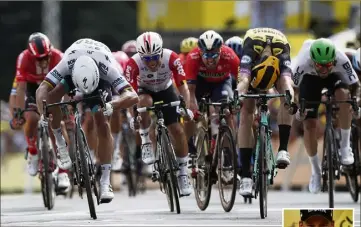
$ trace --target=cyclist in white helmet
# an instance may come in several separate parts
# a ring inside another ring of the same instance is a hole
[[[167,103],[179,100],[176,90],[173,84],[173,78],[180,93],[184,98],[188,106],[189,100],[189,91],[184,79],[186,79],[184,70],[178,55],[171,50],[163,48],[163,41],[160,35],[154,32],[146,32],[137,37],[137,53],[128,62],[125,73],[127,79],[138,93],[139,97],[139,102],[138,107],[145,107],[152,106],[154,102],[162,101]],[[170,107],[163,110],[165,124],[168,128],[172,136],[176,138],[174,145],[178,163],[180,168],[178,172],[178,182],[180,189],[180,195],[191,195],[192,188],[188,178],[188,171],[187,167],[188,155],[188,151],[187,140],[185,132],[179,121],[178,115],[175,107]],[[151,119],[148,113],[141,113],[140,132],[142,147],[142,161],[148,165],[154,163],[155,159],[153,151],[153,145],[149,135]]]
[[[41,114],[43,109],[42,100],[46,100],[50,103],[59,102],[64,95],[69,92],[77,89],[85,96],[94,96],[101,90],[106,103],[102,111],[99,111],[99,101],[90,100],[84,102],[86,106],[90,108],[94,114],[94,120],[97,127],[98,145],[97,159],[101,165],[102,175],[100,181],[100,203],[109,203],[114,197],[110,181],[111,162],[113,150],[112,136],[110,131],[109,118],[114,110],[122,109],[130,107],[138,102],[138,98],[136,93],[124,78],[120,71],[115,59],[107,46],[100,42],[90,39],[80,39],[71,45],[66,51],[62,59],[47,75],[44,80],[40,85],[36,93],[37,104]],[[59,158],[58,163],[59,168],[69,169],[72,165],[64,139],[60,129],[61,113],[58,108],[49,110],[53,116],[52,126],[57,145],[59,148]],[[119,93],[119,97],[113,101],[111,97],[111,86]]]

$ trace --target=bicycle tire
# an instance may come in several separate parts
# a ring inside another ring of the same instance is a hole
[[[210,183],[212,187],[210,176],[211,176],[210,173],[211,161],[207,160],[207,154],[209,154],[210,143],[208,134],[207,130],[203,127],[200,127],[198,130],[196,138],[197,138],[196,147],[197,151],[197,164],[198,169],[197,178],[193,180],[195,196],[197,204],[200,210],[204,211],[205,210],[206,210],[209,204],[211,195],[211,187],[209,190],[209,185]],[[200,194],[198,185],[203,185],[203,186],[206,190],[205,197],[203,201],[200,197]],[[198,161],[198,160],[201,156],[203,152],[204,151],[204,165]],[[204,146],[206,146],[205,150],[202,150]],[[208,182],[206,183],[202,184],[204,183],[202,182]],[[200,175],[203,174],[203,176]]]
[[[70,142],[70,144],[68,144],[69,148],[69,155],[71,159],[72,163],[75,163],[76,159],[75,157],[76,151],[75,139],[75,135],[73,130],[67,130],[67,132]],[[69,193],[69,198],[73,199],[73,196],[75,188],[74,180],[76,176],[75,171],[74,173],[75,169],[73,168],[69,170],[69,178],[71,182],[71,187]],[[73,165],[74,167],[74,164]]]
[[[180,213],[179,192],[177,180],[177,176],[175,170],[175,165],[179,165],[177,163],[174,156],[174,150],[172,144],[171,146],[171,141],[168,135],[164,129],[161,134],[163,150],[162,154],[165,156],[164,159],[166,162],[167,176],[167,180],[169,183],[170,188],[172,192],[174,203],[176,210],[177,214],[179,214]]]
[[[222,179],[222,172],[223,166],[218,166],[218,184],[219,194],[222,206],[225,212],[230,212],[232,209],[234,205],[236,195],[237,187],[237,163],[238,165],[236,151],[234,139],[232,131],[229,126],[220,126],[219,131],[220,135],[218,137],[217,149],[218,155],[218,165],[222,165],[222,160],[224,156],[222,154],[223,145],[223,141],[222,140],[227,136],[230,143],[229,146],[230,155],[232,160],[230,163],[233,165],[233,177],[231,181],[232,187],[231,197],[229,202],[226,201],[224,197],[224,193]]]
[[[49,140],[46,135],[46,129],[43,128],[41,133],[42,143],[42,148],[41,152],[42,158],[42,169],[43,173],[45,190],[44,192],[46,200],[47,208],[49,210],[53,209],[54,205],[55,195],[53,191],[54,189],[54,185],[52,172],[50,168],[50,156],[49,143],[48,145]]]
[[[351,197],[354,202],[358,202],[360,190],[360,186],[358,176],[359,156],[359,139],[358,128],[356,127],[352,127],[351,130],[351,135],[352,151],[354,155],[354,162],[350,170],[345,174],[346,182],[347,187],[350,193]]]
[[[41,190],[44,207],[46,208],[48,207],[47,202],[46,195],[46,191],[45,180],[43,167],[39,168],[39,174]],[[40,146],[42,138],[41,130],[42,130],[41,126],[39,126],[37,134],[37,143],[36,141],[38,152],[39,150],[38,155],[39,161],[42,165],[42,144],[40,148]]]
[[[77,128],[76,139],[77,137],[78,150],[80,155],[81,167],[82,174],[83,180],[87,195],[87,199],[90,213],[90,215],[93,219],[97,219],[97,217],[93,198],[92,189],[92,185],[90,180],[90,176],[88,167],[89,167],[87,159],[85,153],[85,146],[87,146],[84,142],[85,138],[80,128]]]
[[[325,132],[325,136],[326,146],[324,146],[325,151],[324,153],[326,156],[327,169],[328,187],[329,207],[330,208],[334,208],[334,175],[333,160],[333,156],[336,150],[335,151],[335,147],[332,130],[330,129],[326,129]]]
[[[266,127],[261,125],[259,137],[260,145],[260,149],[258,155],[258,169],[259,195],[260,215],[263,220],[267,215],[267,187],[268,189],[267,180],[267,161],[265,158],[266,150],[267,146],[266,144],[267,140]]]
[[[131,197],[133,196],[134,198],[136,195],[136,191],[135,180],[134,178],[132,169],[131,165],[131,156],[130,152],[131,152],[128,145],[127,146],[127,142],[125,142],[124,151],[122,152],[125,152],[127,161],[129,165],[128,171],[127,169],[125,173],[128,187],[128,196]]]

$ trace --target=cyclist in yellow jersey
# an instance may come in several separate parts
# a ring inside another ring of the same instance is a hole
[[[244,38],[243,49],[237,88],[239,94],[265,92],[274,87],[280,93],[284,93],[288,89],[293,97],[293,91],[291,75],[292,75],[290,56],[290,46],[286,37],[283,33],[275,29],[269,28],[255,28],[247,31]],[[241,101],[243,102],[243,107],[241,111],[241,120],[238,133],[238,144],[240,148],[242,167],[240,189],[239,193],[244,196],[248,196],[252,195],[252,190],[253,182],[251,178],[251,174],[250,167],[255,138],[253,133],[252,124],[254,120],[255,100],[251,99],[246,99]],[[279,168],[284,168],[290,164],[290,157],[287,151],[292,119],[290,112],[292,109],[292,115],[297,109],[293,102],[292,107],[282,108],[279,109],[278,118],[280,145],[278,151],[276,162]],[[281,105],[284,107],[285,99],[281,98]]]

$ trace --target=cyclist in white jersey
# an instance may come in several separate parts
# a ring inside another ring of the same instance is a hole
[[[146,32],[137,37],[137,54],[131,57],[127,64],[125,71],[126,78],[138,93],[139,97],[139,107],[153,106],[153,102],[164,101],[162,102],[167,103],[180,100],[173,85],[173,77],[180,94],[183,96],[187,106],[189,103],[189,92],[183,67],[177,54],[169,49],[163,49],[163,42],[161,36],[154,32]],[[184,130],[179,122],[176,107],[168,107],[163,109],[164,121],[174,139],[175,150],[180,169],[178,172],[178,179],[181,195],[191,195],[192,189],[187,175],[188,147],[187,138]],[[148,165],[154,163],[155,159],[153,151],[153,146],[149,134],[151,120],[148,113],[141,113],[141,119],[139,132],[141,137],[142,161]],[[189,115],[193,116],[192,112],[188,111]]]
[[[110,202],[114,197],[110,181],[110,174],[113,149],[112,137],[109,124],[109,118],[113,111],[130,107],[138,102],[138,96],[123,76],[111,52],[107,46],[100,42],[90,39],[80,39],[71,45],[66,51],[61,61],[47,75],[45,79],[39,87],[36,93],[37,104],[40,112],[43,110],[42,101],[45,99],[49,103],[59,102],[66,93],[72,90],[77,89],[86,96],[92,96],[98,94],[100,88],[106,101],[102,112],[98,111],[100,103],[95,101],[84,102],[94,113],[94,117],[98,134],[98,146],[97,159],[101,165],[102,175],[100,181],[100,199],[102,203]],[[53,116],[52,127],[58,148],[58,166],[64,169],[70,169],[71,163],[66,144],[60,129],[61,114],[58,108],[53,108],[49,110]],[[116,99],[111,101],[111,86],[121,95]]]
[[[303,45],[296,59],[292,62],[293,78],[294,83],[299,93],[299,100],[303,98],[308,101],[320,101],[322,89],[326,88],[333,93],[336,100],[346,100],[353,96],[360,100],[360,84],[357,76],[351,65],[350,61],[342,51],[335,47],[334,43],[328,39],[321,38],[317,40],[306,40]],[[321,169],[317,154],[317,121],[318,105],[307,105],[306,108],[307,113],[296,113],[296,119],[303,120],[304,132],[304,139],[305,147],[309,156],[312,169],[312,175],[310,181],[309,188],[310,192],[315,193],[320,192],[321,182]],[[341,134],[340,151],[342,165],[348,165],[353,164],[354,160],[353,154],[350,145],[350,132],[352,116],[349,104],[340,104],[339,117],[339,123]]]

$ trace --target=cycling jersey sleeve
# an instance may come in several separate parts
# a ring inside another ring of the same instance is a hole
[[[125,72],[125,76],[126,80],[130,83],[134,90],[137,91],[138,89],[137,78],[139,74],[139,69],[137,64],[133,58],[130,58],[127,63]]]
[[[186,62],[186,67],[185,71],[186,75],[186,79],[188,84],[195,84],[197,80],[199,69],[199,65],[200,57],[198,53],[197,51],[196,53],[197,47],[196,49],[192,51],[187,55]]]
[[[28,65],[28,61],[25,50],[18,56],[16,64],[16,81],[19,82],[26,82],[29,75],[33,75],[27,72]]]
[[[301,49],[300,53],[299,54],[295,60],[293,60],[291,65],[292,75],[292,79],[294,83],[295,87],[299,87],[300,83],[301,84],[303,77],[309,70],[308,71],[309,66],[307,65],[309,58],[308,56],[309,50],[305,49]]]
[[[238,77],[238,76],[240,68],[240,60],[236,54],[232,51],[231,56],[231,74],[236,80]]]
[[[186,78],[186,75],[184,70],[180,59],[176,53],[174,52],[172,52],[169,59],[169,67],[173,74],[174,81],[177,87],[178,87],[182,86],[185,82]]]
[[[254,42],[251,38],[246,38],[244,41],[243,53],[240,64],[240,73],[245,73],[243,74],[251,75],[252,63],[253,62],[255,61],[257,54],[254,50],[253,48]]]
[[[46,82],[53,87],[54,87],[61,82],[60,81],[64,78],[65,75],[69,75],[71,74],[71,70],[69,69],[68,64],[68,62],[70,66],[71,61],[67,62],[66,58],[63,58],[47,75],[44,80]]]
[[[355,71],[352,66],[350,61],[346,54],[339,50],[337,50],[336,53],[336,61],[337,63],[335,71],[339,72],[342,76],[342,81],[348,85],[351,85],[358,82],[358,77]]]
[[[280,72],[281,76],[291,76],[292,74],[291,64],[290,51],[289,45],[286,45],[285,50],[284,48],[284,53],[281,54],[277,56],[280,61],[279,64],[280,64],[279,69],[280,67]]]
[[[16,95],[17,93],[17,85],[16,76],[13,81],[11,92],[10,94],[12,95]]]
[[[128,89],[126,88],[131,88],[130,84],[128,82],[124,77],[120,70],[119,71],[119,66],[117,66],[115,60],[112,62],[114,63],[109,65],[108,73],[107,74],[106,79],[119,94],[122,94],[124,90]]]

